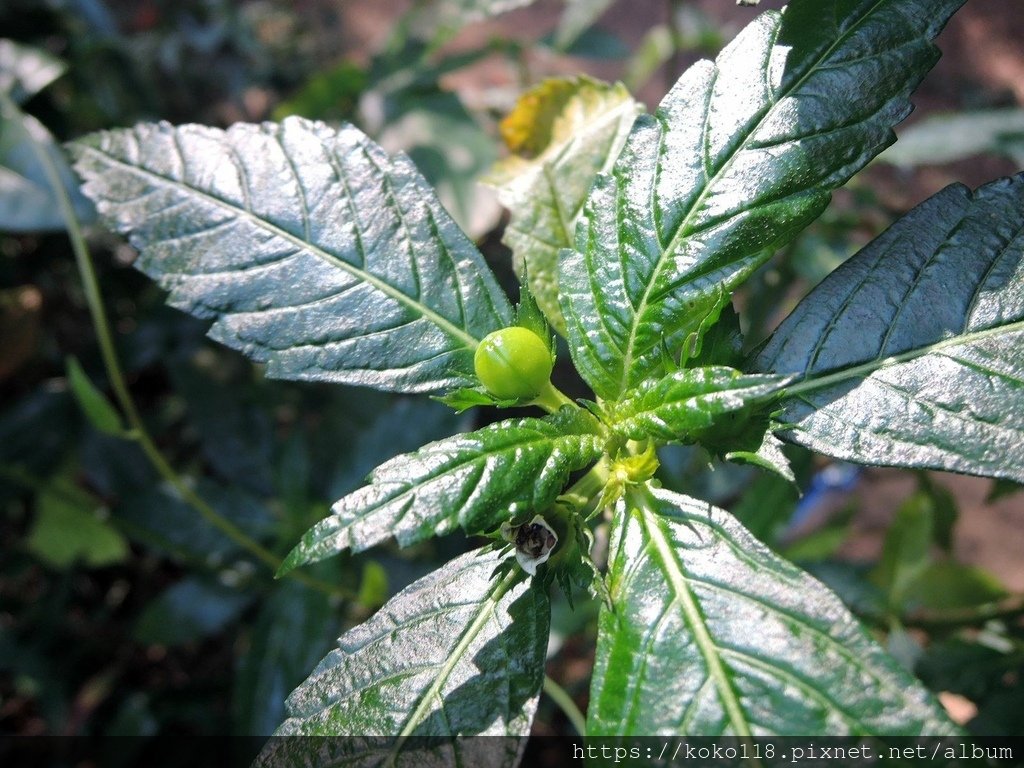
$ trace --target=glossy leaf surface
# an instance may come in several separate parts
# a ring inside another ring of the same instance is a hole
[[[609,555],[609,583],[614,609],[602,608],[588,722],[588,735],[652,734],[739,735],[943,734],[956,731],[930,694],[877,645],[831,592],[797,567],[771,553],[726,512],[699,501],[662,490],[629,495],[640,503],[619,504]]]
[[[546,590],[535,587],[517,566],[495,579],[491,575],[505,557],[492,550],[462,555],[397,594],[370,620],[344,634],[332,651],[286,701],[289,716],[277,731],[277,735],[297,736],[390,737],[386,739],[282,739],[271,743],[259,762],[266,765],[307,764],[327,766],[385,764],[388,757],[395,757],[394,765],[513,765],[524,743],[517,740],[488,743],[470,760],[479,740],[461,739],[440,746],[439,762],[417,749],[415,740],[403,743],[402,737],[471,735],[516,736],[528,735],[542,682],[550,616]],[[502,745],[514,747],[510,754],[502,752]]]
[[[822,211],[832,192],[894,139],[891,128],[910,112],[909,94],[939,55],[930,40],[964,0],[796,0],[782,13],[769,10],[752,23],[713,62],[700,62],[686,72],[662,102],[655,116],[638,119],[611,175],[598,177],[577,230],[576,252],[560,261],[561,306],[576,367],[600,397],[614,400],[658,370],[665,342],[674,353],[690,334],[700,335],[715,319],[735,286]]]
[[[517,511],[542,510],[561,493],[570,473],[588,466],[600,457],[603,444],[589,415],[567,409],[552,417],[501,421],[483,429],[434,442],[413,453],[395,457],[372,472],[367,485],[335,503],[332,515],[314,526],[284,561],[279,574],[300,565],[322,559],[347,547],[359,551],[394,536],[402,546],[461,527],[471,534],[495,529]]]
[[[512,250],[518,274],[526,273],[533,294],[553,328],[563,335],[567,332],[558,303],[558,259],[560,250],[573,247],[577,219],[596,175],[611,168],[641,107],[622,85],[611,85],[585,77],[547,80],[524,94],[502,124],[502,133],[513,155],[497,164],[486,181],[497,188],[499,200],[511,213],[503,240]]]
[[[738,370],[722,366],[681,370],[656,380],[648,380],[628,398],[614,408],[612,418],[613,430],[631,439],[640,440],[650,437],[670,441],[686,441],[692,433],[711,427],[718,416],[764,402],[779,394],[787,380],[782,376],[744,375]]]
[[[42,90],[59,77],[67,70],[65,64],[45,51],[18,43],[8,39],[0,39],[0,92],[6,92],[15,104],[21,104],[33,95]]]
[[[170,291],[169,303],[199,316],[215,319],[209,335],[263,363],[273,377],[333,381],[401,391],[426,391],[473,383],[472,354],[480,337],[509,323],[512,311],[477,249],[454,224],[407,157],[390,158],[353,126],[335,129],[295,117],[278,124],[236,124],[226,131],[203,127],[151,124],[93,135],[70,145],[87,194],[95,201],[108,225],[126,234],[141,253],[136,265]]]
[[[921,204],[823,281],[782,324],[754,362],[757,370],[802,375],[805,379],[791,386],[781,420],[796,426],[786,437],[826,454],[865,463],[934,468],[1024,481],[1024,270],[1024,174],[970,191],[961,185],[951,186]]]

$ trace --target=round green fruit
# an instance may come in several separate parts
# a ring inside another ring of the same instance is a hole
[[[552,356],[547,345],[538,335],[523,327],[513,326],[493,332],[483,339],[477,348],[474,359],[475,372],[489,393],[500,399],[532,399],[538,396],[549,380],[553,366]]]

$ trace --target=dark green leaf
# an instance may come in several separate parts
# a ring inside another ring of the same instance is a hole
[[[724,306],[716,322],[700,337],[696,339],[698,347],[694,355],[685,357],[683,364],[687,367],[693,368],[707,366],[726,366],[737,368],[744,363],[743,340],[739,316],[730,302]]]
[[[1021,483],[1003,479],[996,479],[993,483],[992,487],[985,499],[986,503],[990,504],[1000,500],[1014,495],[1024,489]]]
[[[319,560],[344,549],[362,550],[393,536],[402,546],[461,527],[471,534],[492,530],[519,512],[544,509],[561,493],[570,473],[590,465],[600,457],[603,445],[591,416],[567,409],[551,417],[498,422],[485,428],[432,443],[411,454],[400,455],[377,468],[369,477],[370,484],[341,499],[333,506],[333,514],[313,527],[283,562],[279,575],[300,565]]]
[[[785,12],[765,11],[712,62],[700,62],[684,74],[653,116],[638,119],[610,176],[600,176],[589,196],[577,231],[576,252],[560,260],[561,309],[568,325],[570,347],[577,368],[599,396],[614,400],[658,371],[664,343],[674,352],[690,334],[708,328],[732,290],[826,207],[831,192],[893,140],[892,127],[910,111],[909,94],[939,55],[930,41],[964,0],[794,0]]]
[[[196,126],[145,125],[91,136],[70,145],[87,194],[97,201],[107,224],[127,234],[141,253],[136,265],[170,290],[169,303],[199,316],[215,318],[210,335],[268,365],[268,375],[285,378],[329,380],[403,391],[429,391],[474,383],[472,356],[479,339],[512,321],[508,303],[476,248],[454,224],[406,157],[390,158],[353,126],[335,129],[295,117],[278,124],[236,124],[226,131]]]
[[[69,385],[79,406],[90,422],[100,432],[113,436],[125,436],[125,427],[120,414],[108,399],[92,382],[85,373],[76,358],[70,356],[66,362]]]
[[[101,511],[96,500],[66,484],[46,486],[36,497],[36,517],[26,542],[29,550],[54,568],[67,569],[79,562],[92,567],[106,566],[123,561],[129,553],[126,540],[105,518],[98,515]]]
[[[850,523],[856,511],[855,505],[848,505],[829,517],[825,524],[798,538],[781,549],[781,554],[788,559],[802,563],[823,561],[834,557],[837,551],[850,537]]]
[[[246,649],[239,659],[232,698],[235,730],[240,735],[270,735],[285,717],[284,698],[287,692],[299,684],[317,662],[332,647],[339,618],[328,596],[290,580],[277,585],[255,619]]]
[[[67,68],[63,62],[44,51],[17,43],[8,39],[0,39],[0,92],[6,93],[15,104],[20,104],[61,76]]]
[[[550,617],[547,594],[514,566],[496,579],[492,574],[505,557],[494,551],[476,551],[457,558],[397,594],[372,619],[341,636],[337,646],[287,700],[288,717],[277,731],[277,735],[388,737],[367,743],[357,738],[325,740],[292,738],[276,740],[264,751],[257,765],[308,764],[337,766],[378,764],[368,758],[378,749],[380,760],[390,755],[398,766],[443,765],[514,765],[524,743],[508,739],[485,744],[482,750],[470,739],[458,739],[446,745],[448,762],[425,759],[404,736],[527,736],[542,683]]]
[[[754,369],[806,377],[788,388],[780,421],[796,426],[783,436],[828,455],[864,463],[924,467],[1024,480],[1024,311],[1024,174],[990,183],[973,193],[961,185],[951,186],[919,205],[820,284],[782,324],[754,362]]]
[[[707,504],[660,490],[630,495],[638,502],[619,505],[609,553],[609,584],[615,609],[602,608],[587,735],[654,734],[744,735],[941,734],[957,731],[928,692],[881,650],[832,593],[801,570],[772,554],[725,512]]]
[[[623,86],[606,84],[586,77],[570,79],[549,79],[525,93],[502,123],[502,134],[514,154],[497,164],[486,181],[497,188],[499,200],[512,212],[503,240],[512,249],[518,272],[527,276],[530,288],[552,327],[565,335],[565,325],[558,303],[558,253],[574,244],[576,223],[586,197],[597,174],[609,169],[620,151],[631,126],[641,108]]]
[[[0,414],[0,486],[0,500],[6,500],[8,492],[23,495],[24,484],[10,484],[6,481],[11,474],[17,476],[22,471],[38,477],[46,477],[54,472],[78,437],[80,420],[79,411],[67,390],[43,386],[20,399],[4,402]]]
[[[934,482],[926,472],[919,472],[919,493],[924,494],[931,509],[933,524],[933,537],[936,544],[946,552],[951,554],[953,550],[954,531],[959,514],[956,498],[950,490]]]
[[[722,367],[682,369],[659,379],[646,381],[629,397],[611,409],[608,419],[614,432],[637,441],[651,437],[661,440],[685,442],[693,438],[694,433],[714,427],[716,417],[767,401],[779,395],[788,380],[782,377],[744,374],[734,369]]]
[[[167,589],[148,605],[137,621],[133,634],[138,642],[146,644],[174,645],[193,642],[220,632],[226,625],[234,621],[253,599],[251,595],[200,577],[188,577]]]
[[[328,435],[326,441],[339,455],[324,495],[328,498],[338,498],[362,486],[374,468],[400,453],[413,451],[421,447],[424,443],[437,440],[467,428],[467,422],[457,417],[447,408],[435,402],[420,398],[403,398],[391,404],[379,406],[373,422],[363,427],[347,451],[339,451],[337,434]]]
[[[204,374],[191,365],[175,365],[169,373],[175,388],[186,400],[189,420],[199,434],[203,456],[223,480],[258,494],[269,494],[272,479],[271,460],[274,437],[274,423],[264,403],[254,402],[252,391],[217,381],[208,373]]]

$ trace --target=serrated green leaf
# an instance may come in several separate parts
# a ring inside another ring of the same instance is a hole
[[[474,384],[472,356],[480,337],[511,322],[512,310],[479,252],[454,224],[407,157],[391,158],[353,126],[335,129],[296,117],[277,124],[237,124],[225,131],[193,125],[176,128],[165,123],[94,134],[70,145],[87,194],[95,200],[108,225],[127,234],[140,252],[136,265],[170,291],[170,304],[215,321],[209,335],[263,363],[272,377],[343,382],[399,391],[429,391]]]
[[[371,472],[368,485],[339,500],[333,507],[333,514],[310,529],[281,565],[279,576],[302,564],[316,561],[348,548],[358,552],[393,536],[403,546],[462,527],[468,533],[481,533],[495,529],[517,512],[542,509],[551,504],[563,490],[570,473],[590,465],[600,457],[604,444],[590,415],[566,409],[551,417],[501,421],[485,428],[428,444],[414,453],[397,456]]]
[[[635,441],[653,437],[660,440],[685,442],[693,439],[694,433],[714,427],[716,417],[765,402],[779,395],[788,380],[780,376],[746,375],[735,369],[723,367],[709,367],[679,370],[660,379],[646,381],[627,398],[610,410],[608,418],[612,431]]]
[[[843,735],[943,734],[957,731],[930,694],[882,651],[833,594],[807,574],[771,553],[722,509],[663,490],[653,490],[637,503],[619,505],[609,553],[609,581],[614,609],[602,608],[588,722],[588,735],[664,734]]]
[[[631,125],[642,109],[621,84],[611,85],[585,77],[569,79],[549,79],[522,95],[515,108],[502,122],[502,133],[513,155],[499,162],[485,181],[497,189],[499,201],[510,210],[511,217],[502,240],[512,249],[518,273],[526,273],[533,294],[552,327],[565,336],[566,329],[558,303],[558,259],[561,249],[573,247],[577,220],[590,187],[598,173],[609,169],[620,152]]]
[[[73,394],[79,406],[92,425],[102,433],[123,438],[125,432],[124,424],[120,414],[108,399],[92,382],[87,376],[76,358],[70,356],[66,362],[68,381]]]
[[[495,578],[494,571],[507,557],[492,550],[464,554],[398,593],[370,620],[344,634],[332,651],[286,701],[289,716],[275,733],[282,736],[347,736],[343,739],[276,739],[263,752],[256,765],[311,764],[322,766],[368,765],[394,758],[388,765],[515,765],[526,742],[515,739],[495,740],[481,749],[473,738],[447,741],[421,748],[416,736],[448,737],[458,735],[527,736],[542,683],[550,617],[547,593],[515,566]],[[441,754],[431,755],[429,746],[436,746]]]
[[[755,370],[803,374],[805,378],[789,387],[780,421],[796,426],[782,436],[832,456],[872,464],[923,467],[1024,480],[1024,286],[1024,174],[990,183],[973,192],[959,184],[947,188],[914,209],[818,285],[782,324],[754,362]]]
[[[62,61],[42,50],[20,44],[8,39],[0,39],[0,92],[6,93],[14,103],[21,104],[33,95],[42,90],[66,71],[66,66]]]
[[[663,343],[674,350],[716,316],[732,291],[778,247],[791,239],[825,208],[832,192],[893,140],[892,127],[910,112],[909,94],[939,55],[930,41],[964,0],[794,0],[784,13],[768,10],[752,23],[713,62],[700,62],[686,72],[661,104],[655,116],[638,118],[611,174],[597,178],[577,229],[576,251],[561,258],[559,272],[561,306],[576,367],[599,396],[613,401],[658,371]]]

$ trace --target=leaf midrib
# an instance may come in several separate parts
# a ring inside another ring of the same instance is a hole
[[[731,168],[735,160],[746,148],[765,121],[775,110],[781,101],[800,88],[847,39],[855,31],[888,0],[877,0],[865,14],[849,27],[808,69],[793,85],[776,95],[771,105],[746,134],[717,172],[708,180],[690,208],[684,220],[680,223],[667,246],[662,249],[654,270],[644,289],[640,303],[633,314],[630,330],[630,335],[625,348],[617,395],[621,395],[628,387],[629,374],[632,366],[636,336],[640,324],[639,319],[644,316],[654,288],[662,271],[670,261],[665,257],[679,247],[679,242],[689,234],[687,230],[713,187]],[[710,100],[705,110],[705,131],[710,117]],[[780,28],[785,19],[779,18]],[[717,78],[718,65],[714,64]],[[660,142],[665,135],[663,130]]]
[[[828,387],[848,379],[863,377],[876,371],[919,358],[952,347],[964,346],[987,339],[1024,330],[1024,318],[1004,325],[996,326],[973,332],[954,336],[886,358],[878,358],[847,368],[805,378],[795,385],[785,389],[785,398],[796,397],[806,392]]]
[[[481,603],[479,611],[429,687],[423,691],[416,709],[411,714],[401,732],[389,758],[388,764],[393,764],[404,742],[422,722],[454,669],[468,648],[480,633],[486,624],[495,614],[499,601],[517,581],[522,572],[514,567],[507,573],[505,577],[492,588]]]
[[[752,735],[750,725],[722,660],[722,654],[710,633],[688,583],[688,579],[673,549],[667,540],[654,512],[645,505],[639,505],[638,509],[643,527],[658,553],[662,566],[662,571],[668,580],[677,603],[682,610],[685,622],[689,627],[706,666],[709,678],[713,680],[718,695],[736,735],[742,737]]]
[[[372,274],[315,245],[260,217],[245,207],[240,207],[206,191],[197,188],[183,181],[167,177],[149,169],[132,165],[94,147],[78,144],[84,153],[90,153],[130,174],[134,174],[177,189],[181,194],[194,195],[211,205],[221,207],[247,220],[256,226],[304,251],[308,252],[334,267],[338,268],[371,285],[378,290],[414,312],[429,320],[449,335],[458,339],[471,351],[476,349],[480,340],[465,330],[459,327],[427,306],[419,302]]]

